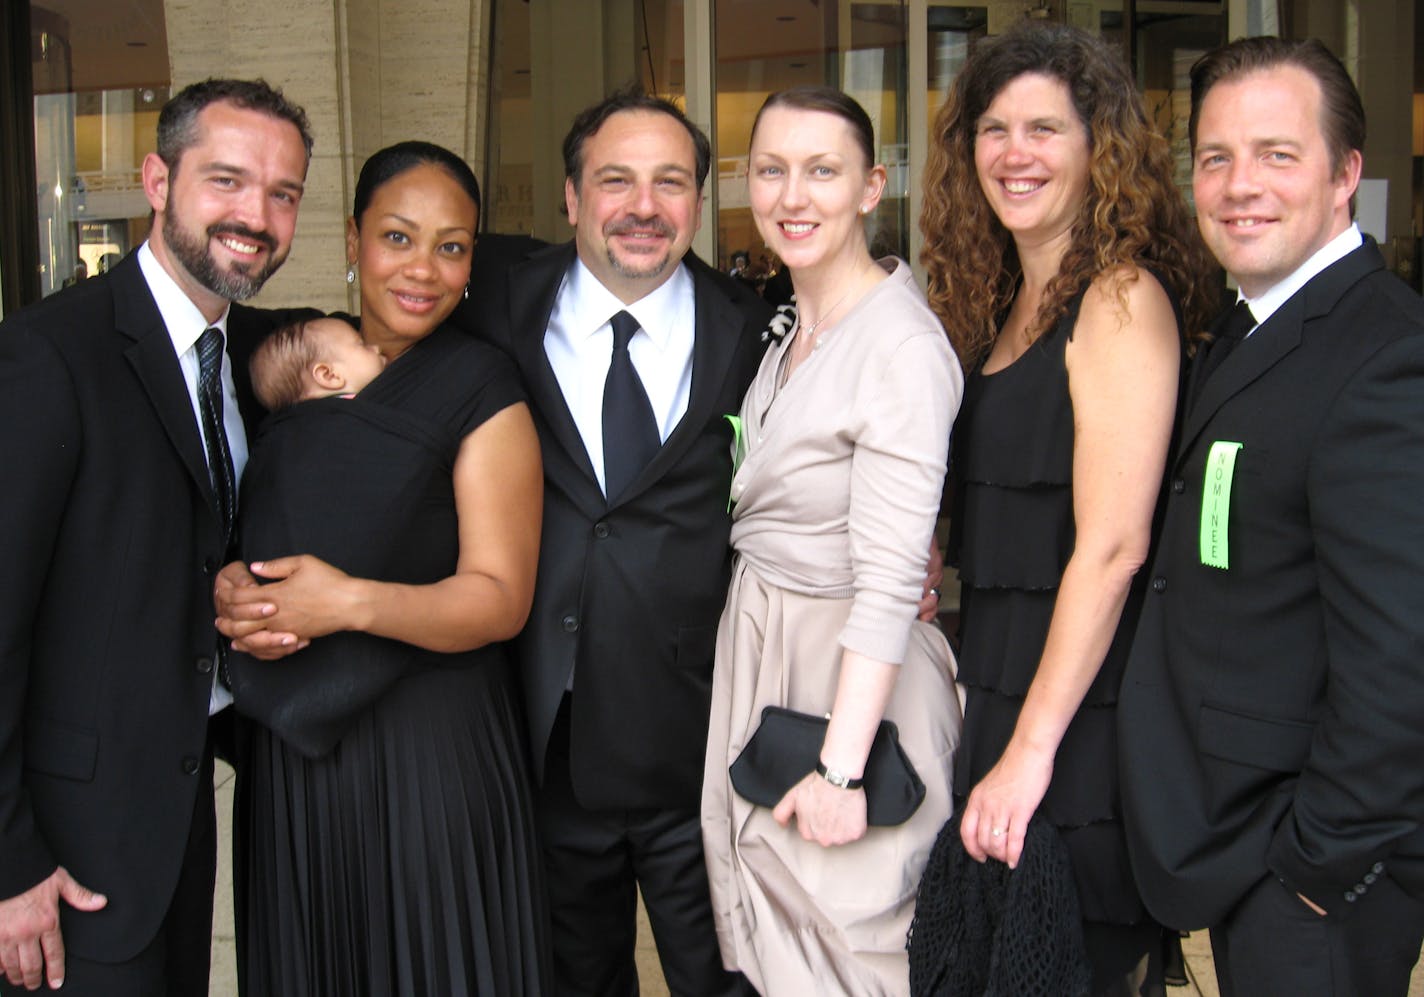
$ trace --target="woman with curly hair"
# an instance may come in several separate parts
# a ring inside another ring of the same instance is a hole
[[[1149,976],[1160,986],[1161,929],[1150,920],[1134,888],[1121,829],[1117,782],[1114,704],[1144,588],[1142,576],[1176,408],[1185,331],[1203,328],[1213,304],[1209,262],[1173,180],[1168,144],[1152,130],[1130,74],[1100,41],[1070,27],[1025,25],[979,45],[961,71],[937,120],[927,172],[924,219],[930,299],[970,376],[955,431],[951,471],[955,501],[950,549],[964,585],[959,679],[967,693],[964,733],[955,771],[956,795],[965,796],[960,837],[970,856],[1017,865],[1029,819],[1036,813],[1058,828],[1072,860],[1096,994],[1146,993]]]

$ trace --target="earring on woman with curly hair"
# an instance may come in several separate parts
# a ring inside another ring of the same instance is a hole
[[[345,277],[346,283],[350,285],[354,284],[356,277],[356,271],[354,263],[349,263],[346,270]]]

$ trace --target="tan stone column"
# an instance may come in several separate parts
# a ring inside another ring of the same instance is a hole
[[[345,284],[344,230],[357,171],[367,155],[386,144],[420,138],[448,146],[478,170],[482,160],[484,101],[487,71],[488,0],[164,0],[174,89],[208,76],[263,77],[306,109],[316,141],[292,255],[257,300],[262,305],[353,309],[357,303]]]

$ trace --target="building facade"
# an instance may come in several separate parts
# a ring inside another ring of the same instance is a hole
[[[469,160],[486,189],[482,228],[562,240],[571,233],[563,213],[561,140],[574,112],[616,87],[633,81],[680,102],[713,139],[715,163],[696,252],[725,268],[739,250],[770,268],[746,207],[745,156],[752,117],[767,93],[802,82],[835,85],[854,95],[871,113],[891,189],[870,222],[876,249],[917,258],[919,190],[930,122],[972,44],[1023,16],[1069,22],[1100,33],[1132,63],[1150,110],[1177,150],[1181,182],[1188,189],[1187,72],[1198,54],[1233,36],[1263,33],[1320,38],[1347,63],[1364,97],[1370,124],[1359,216],[1400,275],[1419,288],[1419,248],[1424,216],[1424,0],[626,0],[9,0],[0,19],[0,296],[7,311],[104,269],[141,242],[148,227],[138,168],[152,146],[157,111],[171,91],[209,75],[263,76],[308,110],[316,140],[293,256],[262,293],[259,303],[349,309],[355,304],[345,280],[344,227],[357,171],[369,152],[411,137],[440,142]]]

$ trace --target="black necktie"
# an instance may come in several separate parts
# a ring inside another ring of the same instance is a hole
[[[222,523],[224,547],[231,543],[236,503],[235,474],[224,423],[222,382],[220,374],[224,343],[222,334],[217,328],[207,328],[197,342],[199,364],[198,399],[210,477]]]
[[[629,341],[639,328],[637,320],[624,310],[611,318],[614,343],[604,391],[602,428],[604,449],[605,493],[610,500],[616,497],[650,461],[661,445],[660,433],[648,397],[631,359],[628,348]]]
[[[236,503],[235,475],[223,415],[223,396],[221,376],[221,363],[224,345],[223,336],[218,329],[209,327],[200,337],[197,344],[199,364],[198,400],[210,478],[221,518],[225,550],[231,545]],[[231,688],[227,658],[227,641],[219,634],[216,648],[219,680],[224,687]]]
[[[1212,331],[1213,338],[1202,361],[1202,368],[1196,380],[1194,395],[1199,395],[1211,376],[1257,324],[1245,300],[1240,300],[1217,324]]]

